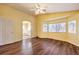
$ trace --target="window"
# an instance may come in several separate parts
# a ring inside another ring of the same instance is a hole
[[[66,23],[58,23],[56,24],[49,24],[49,32],[66,32]]]
[[[56,29],[57,27],[56,31],[59,32],[66,32],[66,23],[59,23],[57,24],[56,25]]]
[[[43,26],[43,32],[48,32],[48,24],[44,23]]]
[[[56,24],[49,24],[49,32],[56,32]]]
[[[56,23],[54,24],[50,23],[52,24],[44,23],[43,24],[43,32],[66,32],[66,23],[64,22],[60,23]],[[68,32],[71,33],[76,33],[76,21],[74,20],[70,21],[68,23]]]
[[[68,32],[71,33],[76,33],[76,21],[74,20],[70,21],[68,23]]]

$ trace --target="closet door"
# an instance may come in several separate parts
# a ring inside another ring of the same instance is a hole
[[[0,45],[3,45],[4,40],[3,37],[3,30],[4,32],[3,27],[3,21],[0,17]]]
[[[14,34],[13,25],[13,21],[11,20],[6,20],[5,24],[6,23],[5,27],[6,25],[6,30],[5,28],[6,32],[6,43],[9,44],[7,43],[12,43],[14,40]]]

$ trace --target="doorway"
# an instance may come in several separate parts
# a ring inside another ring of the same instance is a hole
[[[23,21],[22,24],[22,30],[23,34],[22,32],[23,36],[23,39],[26,39],[31,38],[31,22],[27,21]]]

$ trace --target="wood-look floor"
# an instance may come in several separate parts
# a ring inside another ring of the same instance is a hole
[[[31,39],[27,39],[22,41],[7,45],[1,46],[0,47],[0,55],[79,55],[79,47],[76,46],[67,42],[57,40],[44,38],[33,38]]]

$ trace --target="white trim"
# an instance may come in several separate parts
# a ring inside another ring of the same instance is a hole
[[[49,21],[61,19],[71,16],[72,15],[68,15],[66,16],[57,17],[48,19],[46,20]]]

